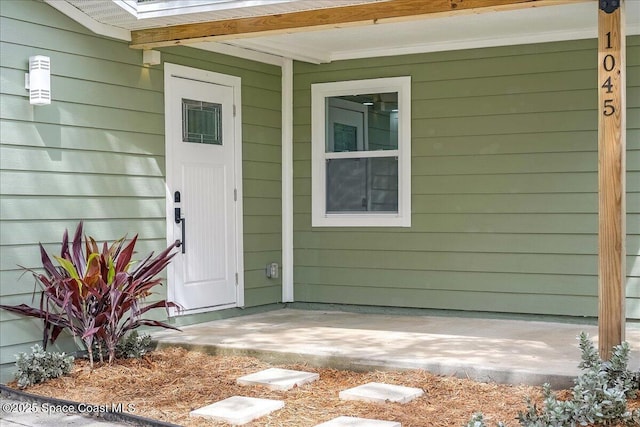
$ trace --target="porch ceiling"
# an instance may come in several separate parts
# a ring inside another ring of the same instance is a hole
[[[145,48],[183,44],[204,50],[232,52],[257,52],[313,63],[330,62],[335,60],[371,57],[572,39],[595,38],[597,34],[597,3],[593,0],[438,0],[413,3],[409,0],[286,0],[250,1],[243,0],[169,1],[164,3],[180,7],[163,11],[151,10],[137,14],[133,0],[66,0],[66,4],[92,21],[114,30],[114,37],[123,32],[132,36],[132,47]],[[627,34],[640,34],[640,1],[626,1]],[[44,0],[53,6],[61,1]],[[418,8],[407,8],[413,4],[425,5]]]

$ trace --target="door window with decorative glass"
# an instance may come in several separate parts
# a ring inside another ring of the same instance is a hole
[[[220,104],[187,99],[182,99],[182,132],[183,142],[222,145],[222,105]]]

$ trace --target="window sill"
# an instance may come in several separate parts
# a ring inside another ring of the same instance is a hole
[[[411,227],[411,220],[410,216],[405,216],[398,214],[370,214],[327,214],[320,216],[312,216],[312,227]]]

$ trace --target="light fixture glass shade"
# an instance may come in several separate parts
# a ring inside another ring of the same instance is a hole
[[[29,78],[30,104],[35,105],[47,105],[51,103],[50,72],[50,58],[46,56],[37,55],[29,57]]]

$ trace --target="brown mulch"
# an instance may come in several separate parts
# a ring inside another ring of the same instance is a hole
[[[236,378],[273,366],[252,357],[213,356],[180,348],[169,348],[152,352],[140,359],[118,360],[112,365],[97,366],[91,371],[86,360],[77,360],[72,374],[25,389],[28,393],[97,405],[134,404],[132,414],[185,426],[224,426],[228,424],[188,416],[190,411],[236,395],[285,400],[284,408],[246,425],[250,427],[267,426],[310,427],[342,415],[396,421],[404,427],[447,426],[463,427],[475,412],[483,412],[488,426],[498,421],[504,421],[513,426],[520,425],[515,419],[518,412],[525,409],[525,398],[530,395],[540,400],[541,392],[540,387],[502,385],[434,375],[422,370],[379,372],[354,372],[312,367],[299,364],[279,367],[319,373],[319,381],[286,391],[272,391],[262,386],[241,386],[236,384]],[[386,403],[380,404],[339,400],[339,391],[373,381],[420,388],[426,392],[423,396],[407,404]],[[640,400],[630,402],[630,408],[640,407]]]

